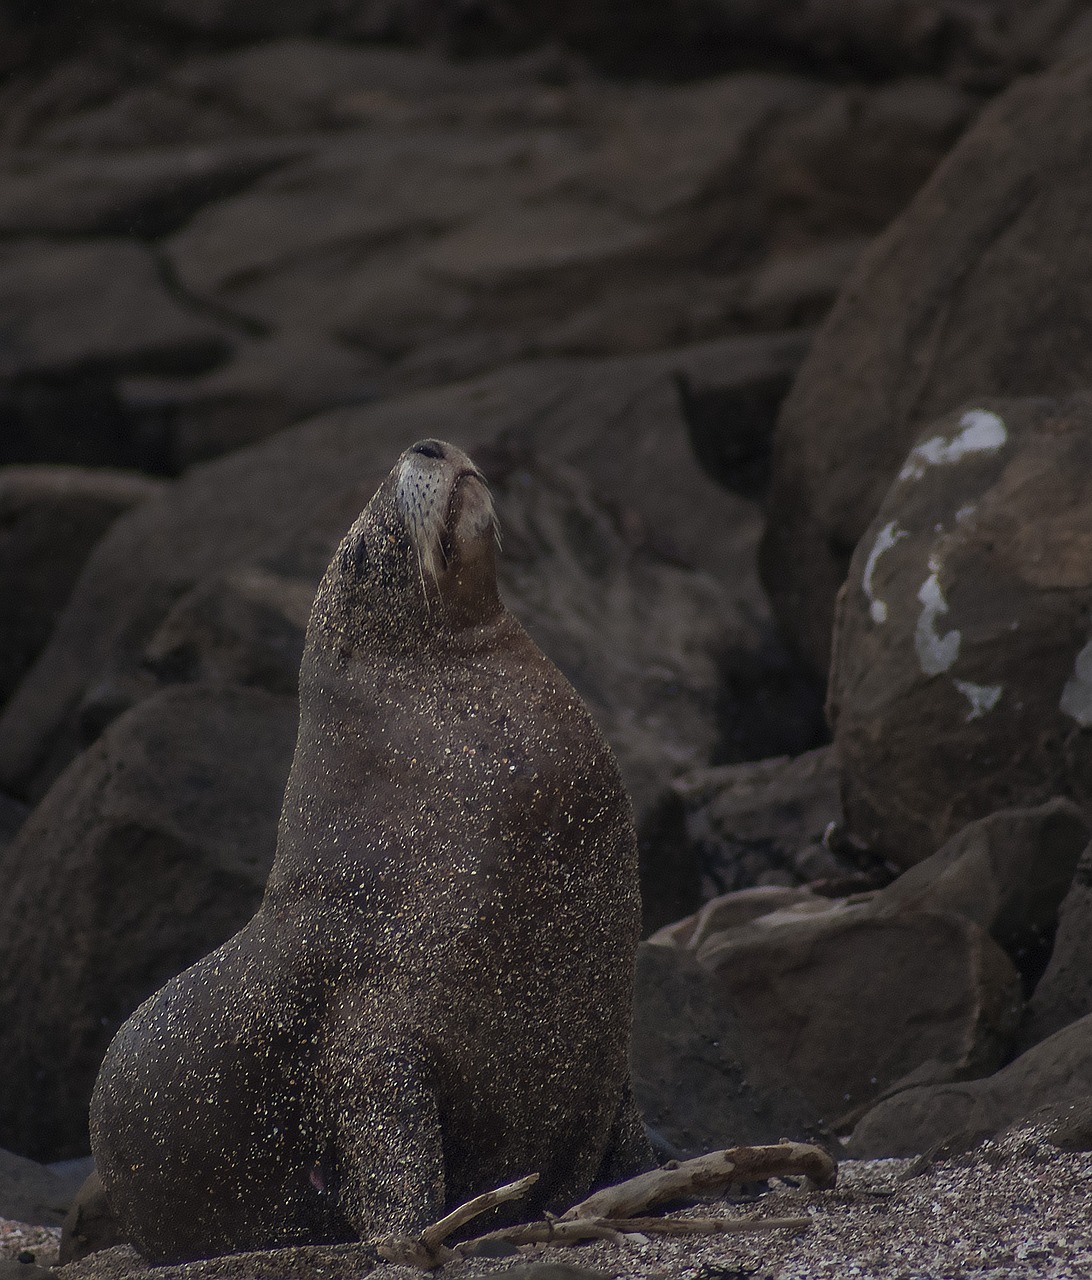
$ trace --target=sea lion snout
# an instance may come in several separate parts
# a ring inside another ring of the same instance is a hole
[[[422,573],[436,584],[457,559],[466,564],[480,557],[483,542],[492,542],[496,525],[493,503],[485,478],[469,457],[456,447],[440,440],[426,439],[416,443],[405,452],[397,465],[396,503],[408,533]]]

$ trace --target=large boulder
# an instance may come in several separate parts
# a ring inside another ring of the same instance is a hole
[[[935,854],[908,870],[876,895],[873,906],[881,912],[896,913],[911,910],[954,911],[986,929],[1020,969],[1029,987],[1034,986],[1051,954],[1062,911],[1075,892],[1075,876],[1087,852],[1092,831],[1088,817],[1072,802],[1058,797],[1034,808],[1001,810],[973,822],[951,837]]]
[[[820,671],[828,665],[834,598],[857,546],[922,426],[974,396],[1065,395],[1092,383],[1092,354],[1083,334],[1092,266],[1092,246],[1085,232],[1092,212],[1092,120],[1085,108],[1092,90],[1092,57],[1069,59],[1044,75],[1018,82],[985,111],[889,230],[866,252],[829,317],[786,404],[778,426],[763,575],[778,615],[797,644]]]
[[[923,910],[883,912],[870,899],[833,901],[796,891],[792,901],[765,914],[732,922],[732,900],[746,893],[723,898],[720,920],[708,910],[692,929],[661,930],[651,941],[691,952],[719,988],[749,1041],[780,1064],[782,1072],[829,1123],[856,1112],[915,1071],[936,1069],[966,1075],[981,1074],[1000,1065],[1013,1040],[1022,1007],[1019,978],[1010,960],[981,927],[950,912]]]
[[[8,1150],[0,1149],[0,1219],[55,1227],[61,1224],[68,1208],[71,1196],[71,1189],[65,1180],[44,1166]]]
[[[475,5],[438,5],[425,0],[206,0],[112,0],[110,5],[154,23],[173,23],[189,31],[224,39],[326,30],[372,39],[443,43],[456,50],[501,49],[545,42],[563,42],[617,71],[662,70],[665,60],[685,66],[738,55],[739,46],[826,66],[843,75],[846,63],[862,63],[874,72],[929,69],[991,85],[1044,60],[1080,7],[1075,1],[1028,6],[1013,0],[870,0],[868,4],[797,0],[758,4],[753,0],[641,0],[620,24],[617,9],[610,3],[563,4],[560,0],[501,9]]]
[[[701,768],[678,776],[672,789],[682,802],[687,840],[696,850],[706,898],[761,885],[792,885],[837,878],[847,871],[823,840],[829,828],[842,820],[838,764],[832,748],[824,746],[794,758],[774,757],[732,765]]]
[[[1086,850],[1078,863],[1070,888],[1059,910],[1057,928],[1049,961],[1029,1001],[1026,1020],[1021,1035],[1021,1043],[1027,1048],[1066,1026],[1092,1013],[1092,848]]]
[[[43,239],[9,242],[0,247],[0,380],[56,377],[91,372],[194,372],[208,367],[227,354],[231,346],[225,327],[177,301],[163,284],[155,257],[137,241],[105,238],[59,244]]]
[[[1084,1103],[1092,1092],[1092,1016],[1085,1016],[1028,1050],[998,1072],[983,1079],[911,1087],[879,1103],[860,1120],[849,1139],[848,1153],[856,1158],[901,1156],[934,1151],[942,1145],[960,1148],[999,1133],[1031,1117],[1048,1105],[1057,1109],[1068,1103]]]
[[[48,639],[86,559],[100,537],[121,513],[161,492],[160,483],[138,475],[99,469],[14,466],[0,469],[0,595],[4,600],[5,623],[0,638],[0,704],[7,699]]]
[[[296,701],[257,690],[205,684],[166,689],[123,716],[62,775],[0,858],[0,879],[6,887],[0,907],[0,1140],[21,1152],[53,1159],[84,1154],[88,1148],[86,1106],[101,1057],[114,1031],[138,1003],[169,978],[223,941],[254,914],[274,852],[281,799],[295,741]]]
[[[1092,804],[1092,642],[1088,623],[1092,596],[1092,400],[1076,396],[1069,400],[974,401],[972,407],[937,420],[919,436],[853,558],[838,619],[831,673],[830,712],[842,768],[846,818],[851,832],[902,866],[921,860],[969,821],[1007,806],[1035,804],[1065,794],[1087,808]]]
[[[20,687],[0,725],[0,772],[9,791],[35,798],[116,713],[166,682],[203,678],[238,680],[280,691],[293,690],[306,603],[337,541],[406,443],[428,435],[450,438],[478,458],[493,482],[506,543],[501,582],[512,607],[599,714],[642,813],[650,810],[674,773],[708,758],[721,735],[718,705],[726,652],[752,654],[764,644],[763,603],[752,566],[759,521],[753,505],[722,491],[702,474],[691,453],[673,377],[679,370],[725,385],[784,367],[799,358],[800,338],[734,340],[660,356],[608,362],[549,362],[515,367],[479,381],[332,413],[188,474],[162,501],[120,520],[95,551],[50,644]]]
[[[0,236],[89,236],[122,234],[153,238],[175,228],[206,203],[233,194],[266,171],[308,150],[305,143],[253,139],[201,147],[150,148],[110,154],[59,154],[41,149],[7,152],[0,161]]]
[[[655,1135],[683,1154],[693,1155],[740,1144],[777,1142],[787,1137],[801,1139],[819,1129],[819,1115],[787,1077],[773,1054],[764,1054],[761,1045],[745,1034],[731,1006],[725,1002],[717,981],[686,951],[645,943],[638,952],[631,1059],[635,1097],[642,1116]]]
[[[528,355],[622,355],[815,320],[825,312],[853,256],[898,212],[954,139],[976,105],[970,94],[940,80],[914,77],[883,85],[837,87],[796,74],[742,72],[684,83],[606,81],[572,58],[550,52],[459,64],[440,55],[297,36],[165,59],[136,82],[91,53],[75,57],[41,85],[14,87],[7,135],[22,142],[1,158],[0,229],[9,239],[0,258],[0,301],[12,297],[12,384],[0,384],[0,414],[19,426],[3,440],[11,460],[83,461],[89,435],[111,463],[175,472],[336,404],[472,376]],[[220,341],[206,349],[161,343],[169,304]],[[52,252],[60,265],[54,289],[46,279]],[[38,238],[100,236],[89,244]]]

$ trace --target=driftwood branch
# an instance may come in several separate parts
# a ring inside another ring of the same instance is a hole
[[[734,1148],[710,1153],[690,1160],[675,1162],[597,1192],[564,1213],[562,1219],[627,1217],[664,1202],[717,1192],[733,1184],[762,1181],[775,1176],[806,1175],[819,1187],[833,1186],[837,1167],[832,1158],[815,1145],[786,1142],[770,1146]]]
[[[420,1240],[426,1249],[432,1250],[439,1246],[451,1235],[476,1216],[497,1205],[523,1197],[539,1179],[539,1173],[533,1173],[525,1177],[480,1195],[461,1205],[421,1233]]]
[[[622,1242],[627,1234],[689,1235],[784,1229],[799,1230],[810,1226],[810,1218],[672,1218],[635,1216],[659,1203],[715,1193],[734,1183],[759,1181],[776,1176],[804,1175],[821,1188],[834,1185],[836,1163],[818,1147],[788,1142],[771,1146],[733,1148],[670,1164],[598,1192],[560,1215],[492,1231],[448,1248],[445,1239],[485,1210],[521,1197],[539,1180],[536,1173],[471,1199],[423,1231],[417,1238],[395,1237],[373,1242],[378,1253],[389,1261],[431,1270],[449,1260],[475,1253],[484,1244],[502,1242],[515,1246],[541,1243],[570,1244],[593,1239]]]

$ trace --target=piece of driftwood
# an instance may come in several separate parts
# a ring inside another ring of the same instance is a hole
[[[561,1215],[563,1219],[629,1217],[655,1205],[674,1200],[714,1193],[734,1184],[763,1181],[774,1176],[806,1176],[820,1188],[834,1185],[837,1165],[828,1154],[815,1145],[786,1142],[780,1144],[755,1147],[740,1147],[713,1152],[685,1161],[675,1162],[597,1192]]]
[[[539,1179],[539,1173],[533,1173],[496,1189],[482,1194],[461,1205],[421,1233],[420,1240],[426,1249],[435,1249],[457,1230],[477,1216],[496,1205],[523,1197]]]
[[[732,1148],[669,1164],[598,1192],[560,1215],[496,1230],[449,1247],[444,1243],[449,1236],[488,1208],[522,1197],[539,1178],[536,1173],[480,1195],[453,1210],[416,1237],[394,1237],[372,1242],[378,1253],[388,1261],[431,1270],[455,1258],[474,1254],[484,1245],[501,1242],[515,1246],[544,1243],[571,1244],[593,1239],[623,1241],[626,1235],[688,1235],[784,1229],[798,1230],[810,1227],[810,1218],[672,1218],[635,1216],[657,1204],[715,1193],[734,1183],[759,1181],[776,1176],[805,1176],[821,1188],[834,1184],[837,1165],[824,1151],[812,1145],[787,1142],[771,1146]]]

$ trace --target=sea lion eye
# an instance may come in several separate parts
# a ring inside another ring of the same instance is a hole
[[[411,451],[418,454],[434,459],[442,460],[445,456],[440,442],[433,440],[424,440],[412,446]]]

